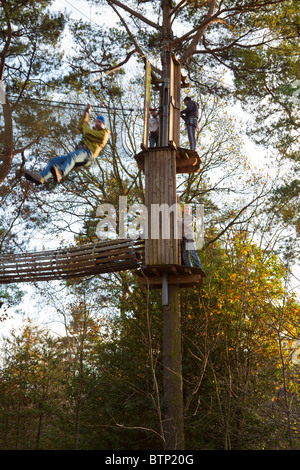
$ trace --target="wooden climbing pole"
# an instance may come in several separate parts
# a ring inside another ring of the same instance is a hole
[[[166,450],[184,450],[184,429],[182,371],[182,359],[180,293],[181,288],[202,284],[204,275],[202,269],[182,266],[181,261],[180,239],[177,230],[177,214],[178,208],[176,190],[176,175],[183,173],[193,173],[199,170],[201,161],[197,152],[188,150],[180,147],[180,93],[181,87],[186,85],[181,73],[181,69],[176,57],[172,55],[169,66],[170,76],[165,78],[161,84],[154,83],[155,87],[160,89],[161,104],[160,108],[162,112],[160,130],[159,147],[146,148],[145,133],[141,152],[134,157],[145,176],[145,200],[148,216],[148,231],[145,241],[145,265],[140,268],[138,272],[140,282],[151,288],[158,288],[162,290],[163,346],[164,384],[164,437]],[[145,84],[149,83],[149,64],[147,65]],[[149,109],[149,104],[144,109]]]

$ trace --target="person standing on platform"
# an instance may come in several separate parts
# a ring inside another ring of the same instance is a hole
[[[182,265],[185,265],[191,267],[192,265],[190,258],[192,259],[194,267],[201,268],[201,264],[196,249],[194,238],[194,231],[195,219],[192,214],[191,209],[189,205],[185,205],[183,210],[182,225],[181,255],[182,259]]]
[[[181,116],[185,120],[187,130],[190,147],[190,150],[196,151],[196,129],[198,125],[199,111],[199,105],[193,100],[188,96],[184,99],[184,103],[186,108],[180,112]]]
[[[151,115],[151,116],[149,120],[149,141],[150,147],[153,147],[158,146],[159,132],[159,121],[157,109],[153,108],[149,110]]]

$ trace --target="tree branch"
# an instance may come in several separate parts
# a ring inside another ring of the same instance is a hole
[[[261,198],[262,197],[264,196],[260,195],[259,195],[251,201],[239,211],[233,220],[232,219],[223,230],[211,240],[206,243],[202,248],[202,252],[204,250],[210,245],[217,241],[229,228],[237,223],[243,223],[241,222],[236,222],[237,220],[243,212],[255,202]]]
[[[189,59],[190,59],[194,52],[201,38],[212,21],[213,19],[213,13],[215,9],[216,5],[216,0],[210,0],[208,12],[204,21],[200,26],[191,43],[183,55],[180,60],[181,65],[184,66]]]
[[[108,4],[111,6],[113,4],[120,7],[121,8],[142,21],[147,24],[160,31],[160,29],[159,25],[158,25],[147,18],[143,16],[143,15],[134,10],[133,10],[119,1],[117,0],[107,0]]]
[[[0,155],[0,161],[2,160],[0,167],[0,185],[4,181],[10,170],[12,164],[13,156],[13,149],[14,145],[13,140],[13,129],[11,108],[8,99],[6,99],[6,104],[1,105],[3,109],[4,125],[3,152],[3,156]]]
[[[129,28],[126,22],[115,7],[115,6],[111,4],[111,8],[115,11],[126,30],[127,33],[134,45],[135,49],[135,51],[139,54],[141,58],[145,58],[147,56],[146,55],[142,50],[138,44],[135,38]],[[161,71],[155,67],[151,65],[152,70],[160,75],[161,75]],[[108,3],[115,2],[115,0],[108,0]]]
[[[173,10],[171,12],[171,16],[176,15],[176,14],[187,1],[188,0],[181,0],[177,6],[173,8]]]
[[[261,8],[279,4],[281,2],[278,0],[272,0],[259,2],[251,1],[247,4],[230,8],[219,9],[217,13],[213,14],[215,10],[216,6],[216,0],[210,0],[208,12],[206,16],[204,21],[197,27],[192,30],[181,37],[174,40],[174,44],[179,44],[188,39],[195,33],[191,43],[183,55],[180,61],[183,67],[186,63],[196,51],[197,46],[204,34],[210,24],[218,22],[226,23],[226,17],[223,15],[232,16],[238,13],[249,12],[258,10]],[[222,15],[222,18],[219,17]]]
[[[22,153],[29,148],[34,144],[36,144],[40,141],[41,137],[42,136],[38,136],[37,138],[30,142],[22,148],[16,149],[13,151],[13,155],[18,155],[16,154]]]
[[[5,6],[6,2],[5,0],[1,0],[1,3],[5,14],[7,26],[7,37],[3,49],[0,54],[0,81],[2,81],[5,65],[5,61],[6,55],[8,51],[12,37],[12,31],[11,24],[7,15]]]

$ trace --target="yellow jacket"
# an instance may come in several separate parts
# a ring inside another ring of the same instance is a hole
[[[105,146],[108,140],[110,133],[109,129],[104,129],[96,130],[90,128],[89,117],[88,113],[81,117],[78,126],[79,130],[83,133],[83,137],[82,141],[88,148],[92,153],[94,158],[98,158],[97,157],[101,151]]]

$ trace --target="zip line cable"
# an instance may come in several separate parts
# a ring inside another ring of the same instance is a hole
[[[24,101],[31,101],[40,103],[45,106],[48,105],[52,107],[63,108],[73,108],[84,107],[87,103],[67,102],[49,100],[38,98],[25,97],[21,99]],[[135,110],[132,108],[128,108],[114,107],[108,106],[109,110],[114,111],[127,111],[132,112]],[[92,107],[96,110],[104,109],[99,105],[98,107],[97,105]],[[17,97],[12,96],[8,95],[8,97],[12,99],[17,99]],[[109,111],[103,111],[103,113],[107,113]]]
[[[84,17],[88,19],[91,23],[94,23],[97,27],[101,28],[101,26],[97,23],[90,18],[92,17],[89,17],[73,5],[69,2],[70,1],[65,0],[66,3],[79,13]],[[91,7],[90,8],[91,10]]]

